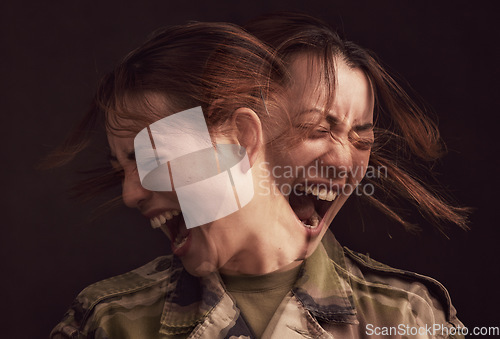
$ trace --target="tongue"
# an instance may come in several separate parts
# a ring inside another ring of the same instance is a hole
[[[289,197],[289,201],[290,205],[297,216],[301,221],[309,220],[315,212],[314,204],[310,197],[304,194],[300,195],[296,195],[292,193]]]

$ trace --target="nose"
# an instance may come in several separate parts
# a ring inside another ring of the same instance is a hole
[[[328,150],[323,155],[320,159],[322,165],[327,167],[328,173],[328,177],[334,179],[345,179],[352,172],[353,166],[353,151],[351,145],[348,141],[342,140],[337,139],[332,141],[329,146]]]
[[[124,203],[127,207],[134,208],[140,208],[142,204],[150,198],[152,194],[152,192],[146,189],[141,185],[139,176],[136,170],[132,172],[126,172],[124,178],[122,185],[122,198]]]

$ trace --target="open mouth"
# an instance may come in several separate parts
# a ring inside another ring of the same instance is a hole
[[[181,256],[185,254],[189,248],[191,240],[191,231],[186,228],[185,221],[180,210],[170,210],[161,213],[157,216],[150,219],[151,225],[154,228],[161,228],[162,230],[167,236],[171,242],[171,247],[174,254]]]
[[[297,184],[291,192],[289,196],[289,203],[297,217],[311,235],[315,235],[320,233],[324,223],[322,221],[332,205],[332,203],[339,197],[338,188],[333,185],[327,185],[323,183],[313,183],[307,182]],[[180,256],[186,254],[189,249],[191,241],[191,231],[187,229],[185,221],[181,211],[173,209],[165,211],[150,219],[151,225],[154,229],[159,228],[166,234],[170,241],[172,250],[175,255]]]
[[[298,218],[307,229],[314,233],[315,231],[319,232],[321,228],[320,226],[322,221],[333,202],[338,196],[338,190],[326,185],[322,183],[315,183],[315,184],[306,182],[306,183],[296,185],[289,196],[289,203]]]

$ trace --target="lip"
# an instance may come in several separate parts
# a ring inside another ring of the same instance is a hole
[[[324,226],[324,218],[321,218],[321,219],[317,227],[316,228],[312,228],[306,227],[302,225],[302,226],[305,230],[309,238],[313,238],[319,235],[321,232]],[[298,220],[301,225],[302,223],[301,221],[297,219]]]

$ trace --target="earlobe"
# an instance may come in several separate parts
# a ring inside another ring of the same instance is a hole
[[[238,108],[233,115],[233,125],[236,129],[237,137],[239,144],[244,147],[248,155],[250,161],[250,165],[253,166],[263,147],[263,137],[261,120],[257,114],[252,110],[248,108]]]

